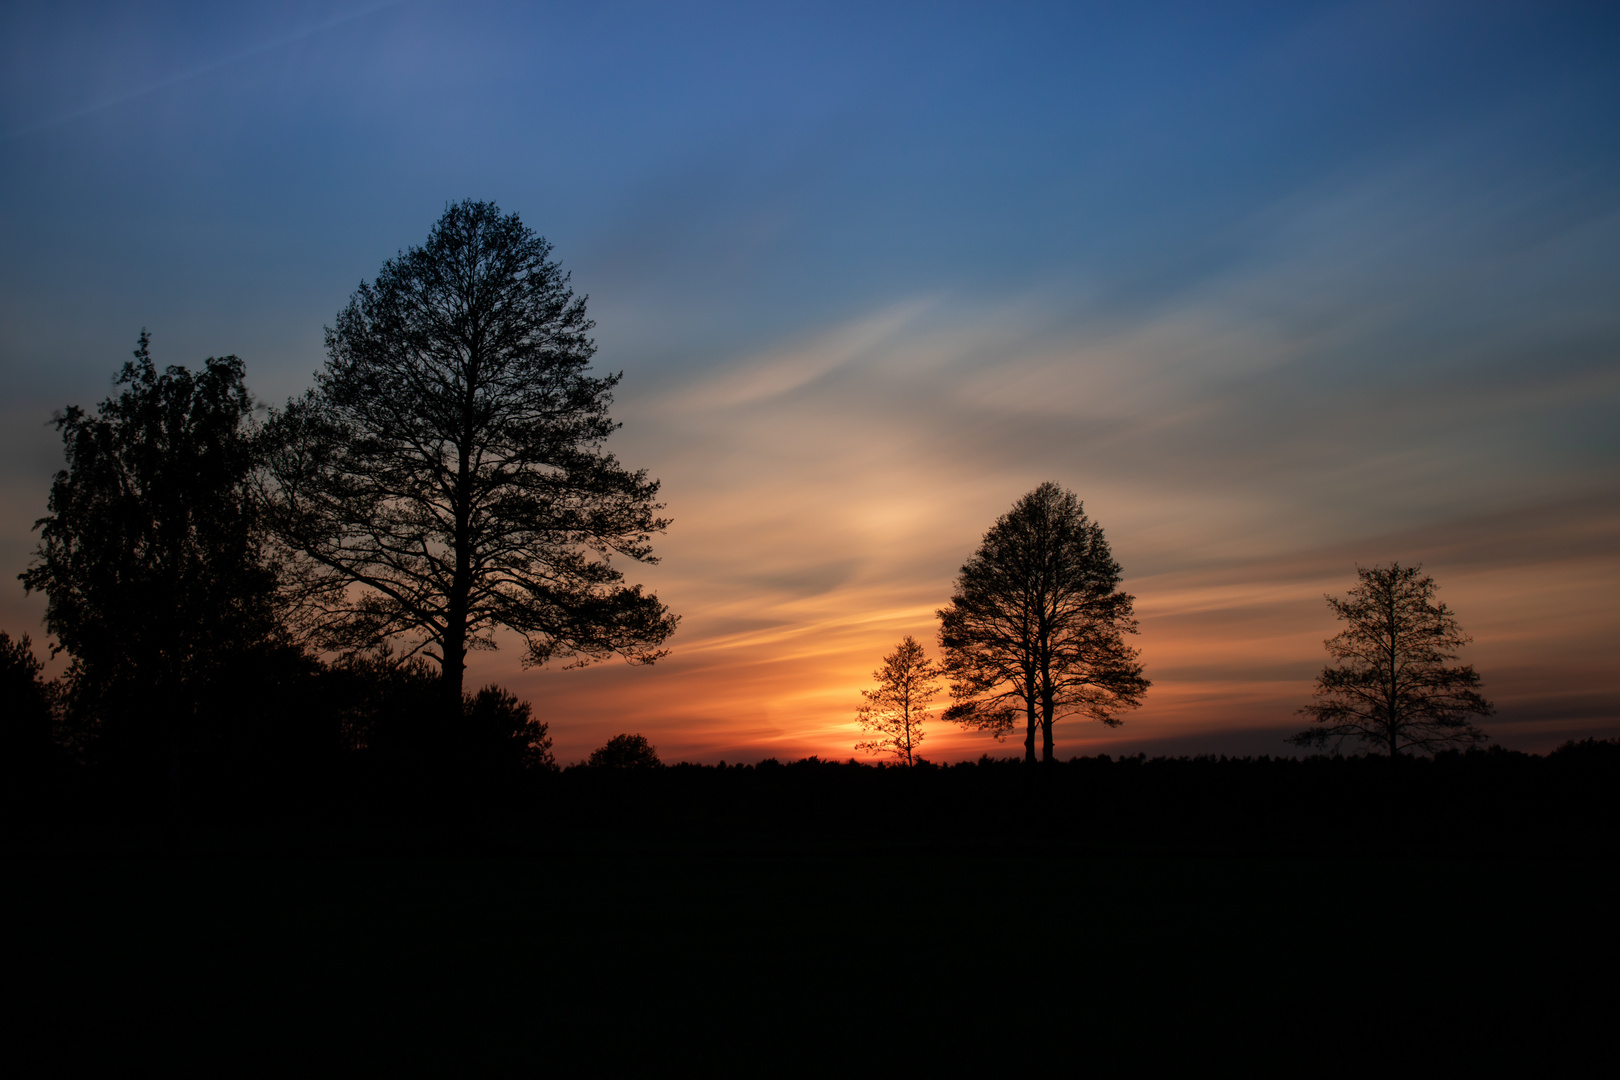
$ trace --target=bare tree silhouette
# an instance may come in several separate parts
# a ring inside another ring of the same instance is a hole
[[[942,689],[934,662],[926,657],[922,646],[909,634],[883,661],[883,666],[872,673],[877,689],[861,691],[868,702],[858,710],[857,721],[863,732],[874,737],[856,744],[855,749],[880,754],[892,754],[910,766],[914,764],[917,748],[924,739],[923,721],[927,706]]]
[[[657,598],[625,584],[613,557],[655,563],[648,540],[669,523],[658,515],[657,481],[623,468],[601,445],[616,427],[607,412],[619,375],[591,376],[585,369],[594,351],[583,297],[575,297],[546,240],[491,203],[467,201],[448,207],[425,242],[385,263],[374,284],[362,284],[327,334],[328,362],[314,389],[271,417],[262,490],[277,532],[295,557],[302,609],[317,640],[331,648],[365,648],[396,637],[440,664],[447,715],[460,709],[466,652],[495,647],[493,629],[509,627],[526,640],[525,665],[565,655],[581,665],[618,654],[639,665],[653,663],[678,620]]]
[[[1123,634],[1136,632],[1132,596],[1117,589],[1122,576],[1099,526],[1087,518],[1076,495],[1048,481],[1026,495],[991,527],[978,550],[961,569],[951,603],[938,613],[954,703],[945,717],[1001,738],[1013,730],[1019,710],[1026,719],[1025,761],[1034,762],[1037,724],[1043,735],[1042,760],[1052,761],[1054,720],[1075,713],[1116,726],[1118,709],[1138,707],[1149,685],[1135,650],[1125,644]]]
[[[1316,725],[1291,737],[1298,746],[1338,746],[1348,738],[1383,750],[1393,759],[1406,749],[1426,752],[1487,741],[1489,737],[1467,719],[1471,715],[1489,715],[1494,707],[1476,691],[1481,679],[1471,666],[1449,666],[1446,661],[1457,659],[1457,649],[1470,641],[1446,605],[1431,603],[1438,586],[1420,567],[1391,563],[1389,567],[1358,568],[1359,582],[1344,599],[1325,597],[1337,617],[1349,625],[1324,643],[1334,661],[1318,676],[1314,703],[1299,710]]]

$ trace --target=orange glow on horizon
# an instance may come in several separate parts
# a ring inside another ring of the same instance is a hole
[[[1485,727],[1507,744],[1543,750],[1572,735],[1620,731],[1612,705],[1620,685],[1610,654],[1620,634],[1620,511],[1612,502],[1551,499],[1541,507],[1437,514],[1372,532],[1363,522],[1307,513],[1263,488],[1219,488],[1192,469],[1136,464],[1122,455],[1163,441],[1178,417],[1144,403],[1176,364],[1162,354],[1139,366],[1148,344],[1174,357],[1194,336],[1173,327],[1102,351],[1088,346],[1067,357],[1049,348],[1003,366],[1008,381],[969,392],[943,378],[963,351],[989,347],[985,340],[915,328],[918,307],[908,305],[691,386],[666,385],[626,408],[623,460],[654,465],[675,526],[656,546],[663,565],[627,568],[683,617],[669,658],[648,669],[613,663],[582,670],[518,671],[513,649],[473,656],[470,678],[499,682],[528,697],[552,727],[559,762],[577,761],[619,731],[646,734],[669,762],[854,757],[855,712],[881,658],[909,633],[938,656],[935,611],[949,599],[956,570],[995,518],[1038,482],[1052,478],[1076,491],[1106,531],[1136,601],[1150,688],[1146,704],[1113,729],[1072,718],[1057,725],[1059,756],[1105,753],[1284,753],[1336,625],[1322,597],[1353,585],[1357,563],[1423,562],[1476,642],[1467,652],[1501,711]],[[1075,392],[1075,373],[1097,376],[1120,400],[1141,400],[1148,417],[1121,447],[1037,443],[1042,455],[999,452],[996,431],[1015,443],[1030,431],[1088,433],[1097,427],[1092,395]],[[1001,742],[931,719],[921,752],[936,761],[1021,754],[1021,732]],[[1003,417],[988,404],[1040,375],[1049,387]]]

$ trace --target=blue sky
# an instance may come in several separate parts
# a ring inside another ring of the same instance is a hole
[[[723,5],[286,4],[9,6],[0,17],[0,360],[6,380],[0,561],[22,569],[59,447],[44,421],[56,407],[100,399],[143,325],[165,363],[237,352],[266,400],[300,391],[322,361],[321,328],[387,256],[422,239],[448,200],[491,198],[546,235],[591,302],[603,366],[623,370],[621,456],[663,477],[676,523],[653,581],[686,617],[674,665],[651,672],[524,673],[498,652],[487,674],[554,703],[557,726],[587,749],[603,738],[574,696],[623,693],[665,744],[716,757],[739,746],[809,751],[844,740],[865,675],[904,632],[932,641],[931,613],[984,528],[1022,492],[1049,477],[1075,488],[1106,527],[1145,612],[1143,647],[1157,685],[1147,708],[1105,745],[1266,746],[1305,694],[1332,626],[1320,594],[1350,587],[1355,563],[1423,558],[1479,641],[1476,661],[1503,702],[1499,737],[1535,746],[1568,732],[1619,730],[1620,457],[1620,15],[1612,6],[1543,4]],[[5,625],[38,634],[39,602],[17,595],[0,600]],[[715,694],[713,680],[745,668],[735,702]]]

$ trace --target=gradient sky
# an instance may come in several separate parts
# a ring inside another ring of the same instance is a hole
[[[1105,528],[1139,606],[1149,702],[1117,729],[1060,723],[1059,753],[1280,752],[1336,627],[1322,595],[1351,587],[1357,564],[1421,560],[1476,641],[1467,652],[1500,710],[1485,727],[1505,745],[1541,751],[1569,737],[1620,735],[1620,13],[1614,5],[1404,3],[1282,4],[7,4],[0,14],[0,435],[0,567],[8,578],[26,567],[61,443],[46,422],[55,408],[99,401],[145,326],[160,364],[241,354],[256,395],[273,403],[303,389],[323,361],[322,328],[388,256],[422,240],[448,201],[491,198],[552,240],[598,323],[599,366],[622,371],[618,456],[661,477],[673,524],[644,580],[684,618],[670,658],[653,669],[520,670],[516,649],[474,656],[473,674],[531,697],[569,762],[620,730],[646,733],[669,761],[852,754],[859,692],[884,653],[908,632],[930,645],[955,572],[999,513],[1047,478],[1074,489]],[[947,759],[1019,750],[934,724],[923,752]],[[0,627],[41,637],[42,599],[0,589]]]

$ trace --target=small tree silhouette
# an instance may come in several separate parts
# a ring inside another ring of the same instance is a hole
[[[587,762],[592,767],[631,769],[657,768],[662,765],[655,748],[641,734],[621,734],[613,737],[607,743],[593,751]]]
[[[869,703],[858,710],[857,721],[863,732],[875,737],[856,744],[856,750],[874,753],[891,753],[911,767],[914,763],[917,749],[924,737],[922,723],[928,704],[942,690],[934,662],[926,657],[922,646],[909,634],[884,661],[881,668],[873,672],[873,679],[879,683],[877,689],[861,691]]]
[[[1324,643],[1337,665],[1326,667],[1318,678],[1314,702],[1298,711],[1314,719],[1314,726],[1289,739],[1300,746],[1337,746],[1348,737],[1385,750],[1393,760],[1403,749],[1427,752],[1486,741],[1488,736],[1468,720],[1469,714],[1488,715],[1494,707],[1476,691],[1481,679],[1471,666],[1448,666],[1445,661],[1457,659],[1456,649],[1470,641],[1447,606],[1431,602],[1437,587],[1432,577],[1421,574],[1421,566],[1358,568],[1359,582],[1344,599],[1326,597],[1337,617],[1349,626]]]

